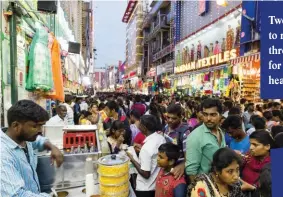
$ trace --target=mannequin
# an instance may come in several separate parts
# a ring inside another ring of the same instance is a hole
[[[186,64],[190,62],[190,60],[189,49],[187,45],[186,47],[186,63],[185,61]]]
[[[177,58],[176,61],[177,59],[176,63],[178,67],[179,66],[181,65],[181,58],[182,60],[180,50],[178,50],[177,54]]]
[[[219,47],[219,42],[217,41],[216,40],[214,49],[213,52],[214,56],[215,55],[221,52],[220,45]]]
[[[183,60],[184,58],[183,64],[186,64],[187,62],[187,47],[183,47],[185,48],[183,49],[184,51],[184,55],[183,53],[184,57]]]
[[[210,48],[209,49],[210,53],[209,51],[209,56],[213,56],[213,52],[214,48],[213,47],[213,43],[210,43]]]
[[[185,48],[183,48],[182,53],[182,60],[181,64],[182,66],[185,62],[185,57],[186,51],[185,53]]]
[[[235,48],[239,46],[240,44],[240,37],[241,27],[240,20],[238,20],[238,26],[236,28],[236,34],[234,46]]]
[[[226,51],[226,43],[225,38],[222,39],[221,50],[222,52]]]
[[[228,51],[232,49],[234,41],[234,32],[232,28],[231,29],[231,25],[228,25],[228,29],[226,35],[227,33],[226,38],[227,36],[226,41],[226,50],[228,50]]]
[[[191,61],[194,61],[195,60],[194,55],[195,57],[195,47],[193,43],[192,45],[190,57],[191,56],[190,60],[191,58]]]
[[[210,52],[208,46],[206,44],[204,47],[204,58],[208,57]]]
[[[197,59],[201,59],[201,53],[202,47],[201,49],[202,45],[201,47],[201,41],[198,41],[197,52]]]

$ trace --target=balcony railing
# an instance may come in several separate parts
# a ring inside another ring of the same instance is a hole
[[[168,23],[167,22],[167,17],[166,15],[161,15],[160,18],[162,19],[157,21],[159,22],[153,22],[151,30],[148,36],[148,38],[149,40],[156,36],[156,35],[160,30],[165,29],[169,29],[170,27]]]

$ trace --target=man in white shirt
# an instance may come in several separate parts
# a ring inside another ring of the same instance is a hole
[[[86,101],[84,100],[86,99],[83,99],[80,105],[81,111],[86,110],[84,111],[88,111],[88,105]]]
[[[68,125],[68,121],[66,117],[67,113],[67,109],[65,105],[61,104],[59,105],[58,105],[56,109],[57,115],[49,119],[50,120],[46,122],[47,127],[48,126],[63,126]]]
[[[67,113],[66,118],[68,122],[68,125],[74,125],[74,114],[73,107],[71,106],[73,98],[73,96],[71,95],[65,95],[65,103],[62,105],[65,105],[67,109]]]
[[[136,184],[136,196],[139,197],[155,197],[155,191],[156,179],[160,169],[157,165],[157,161],[158,149],[162,144],[166,143],[165,138],[161,135],[156,132],[157,121],[155,117],[151,115],[143,115],[141,119],[139,126],[140,131],[146,136],[146,138],[140,152],[139,157],[139,162],[135,160],[131,154],[127,153],[131,161],[135,167],[138,173]]]

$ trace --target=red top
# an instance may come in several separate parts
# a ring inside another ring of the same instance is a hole
[[[143,145],[145,143],[143,143],[146,137],[145,135],[140,132],[139,132],[134,139],[134,143]]]
[[[270,156],[265,157],[262,161],[259,161],[254,158],[255,157],[250,156],[249,157],[245,162],[244,168],[243,169],[242,176],[243,180],[250,184],[255,185],[257,185],[257,181],[259,177],[259,175],[263,167],[271,161]]]
[[[184,176],[178,180],[177,181],[171,173],[167,174],[165,173],[163,169],[161,169],[157,177],[156,184],[156,186],[155,197],[166,197],[185,196],[186,194],[186,182]]]

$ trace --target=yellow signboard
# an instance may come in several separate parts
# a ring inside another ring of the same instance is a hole
[[[237,50],[235,49],[230,50],[232,51],[226,51],[209,57],[194,61],[187,64],[184,64],[175,68],[174,70],[175,74],[176,74],[193,70],[199,69],[216,65],[220,64],[225,63],[237,57]]]

